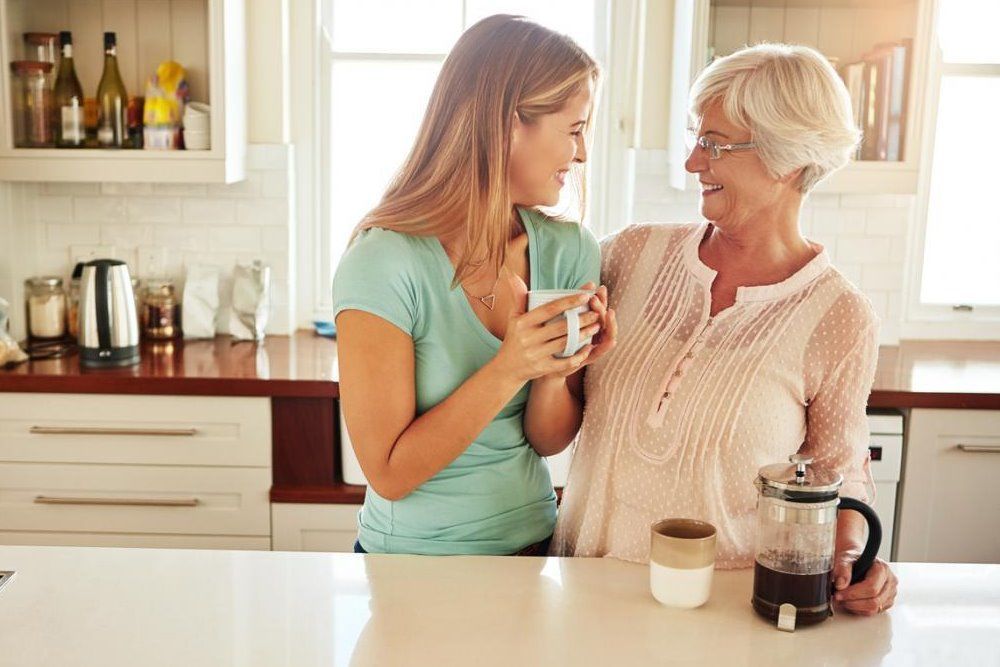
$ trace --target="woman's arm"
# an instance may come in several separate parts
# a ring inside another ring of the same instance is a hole
[[[529,313],[515,315],[508,324],[507,335],[496,357],[466,380],[457,390],[435,407],[416,418],[415,365],[412,338],[382,318],[360,310],[344,310],[337,317],[341,404],[358,460],[370,484],[379,495],[392,501],[403,498],[458,457],[529,380],[553,373],[570,373],[579,368],[587,355],[582,352],[566,360],[552,357],[565,346],[564,339],[552,339],[552,326],[544,324],[567,309],[586,302],[575,296],[553,302]]]
[[[806,441],[800,451],[814,456],[814,465],[841,472],[845,478],[840,495],[852,496],[868,502],[873,488],[868,462],[868,429],[866,406],[877,363],[877,322],[868,307],[855,300],[844,300],[831,310],[831,319],[843,326],[821,328],[824,337],[811,341],[810,352],[836,361],[824,376],[807,408],[807,428]],[[851,585],[852,568],[865,546],[865,520],[858,512],[842,511],[838,515],[834,576],[835,597],[847,611],[864,615],[876,614],[890,607],[896,595],[897,580],[885,563],[877,558],[861,582]]]
[[[566,377],[556,374],[532,380],[530,393],[524,416],[524,430],[528,441],[540,456],[545,457],[560,453],[572,442],[579,430],[582,420],[584,400],[584,391],[583,387],[585,367]],[[617,325],[613,309],[607,308],[607,289],[602,286],[591,300],[591,312],[581,317],[581,337],[590,336],[589,328],[597,321],[598,330],[593,344],[581,351],[588,353],[583,366],[591,364],[615,347],[617,336]],[[588,283],[581,289],[594,289],[593,283]]]

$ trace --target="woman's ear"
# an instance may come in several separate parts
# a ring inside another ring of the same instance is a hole
[[[786,185],[796,186],[801,180],[805,167],[800,167],[780,177],[778,181]]]

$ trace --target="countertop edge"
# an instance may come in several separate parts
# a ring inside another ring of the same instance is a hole
[[[322,398],[339,398],[339,385],[337,381],[283,379],[273,380],[242,378],[158,378],[102,377],[96,375],[88,377],[30,376],[12,375],[0,376],[0,392],[169,395],[244,396]],[[1000,410],[1000,393],[920,392],[875,390],[869,395],[868,408],[890,408],[967,409]]]
[[[87,377],[33,376],[0,376],[0,392],[110,394],[231,396],[298,397],[307,398],[339,398],[339,387],[336,381],[282,379],[274,380],[243,378],[158,378],[102,377],[96,375]]]

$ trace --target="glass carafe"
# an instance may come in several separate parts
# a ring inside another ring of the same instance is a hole
[[[761,469],[755,483],[759,493],[758,501],[753,606],[758,613],[785,630],[794,630],[796,626],[818,623],[831,615],[832,573],[834,562],[838,510],[848,509],[860,512],[868,523],[868,539],[862,554],[853,566],[852,583],[862,580],[874,560],[881,542],[881,526],[875,511],[863,502],[850,498],[839,498],[838,492],[843,480],[841,474],[811,466],[812,458],[797,454],[790,457],[791,465],[775,464]]]

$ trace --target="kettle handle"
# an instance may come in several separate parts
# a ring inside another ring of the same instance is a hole
[[[869,569],[874,562],[881,544],[882,536],[882,527],[878,516],[871,506],[854,498],[845,497],[840,499],[838,510],[853,510],[859,512],[865,519],[868,526],[868,538],[862,553],[853,565],[852,570],[851,584],[855,584],[864,579]]]

